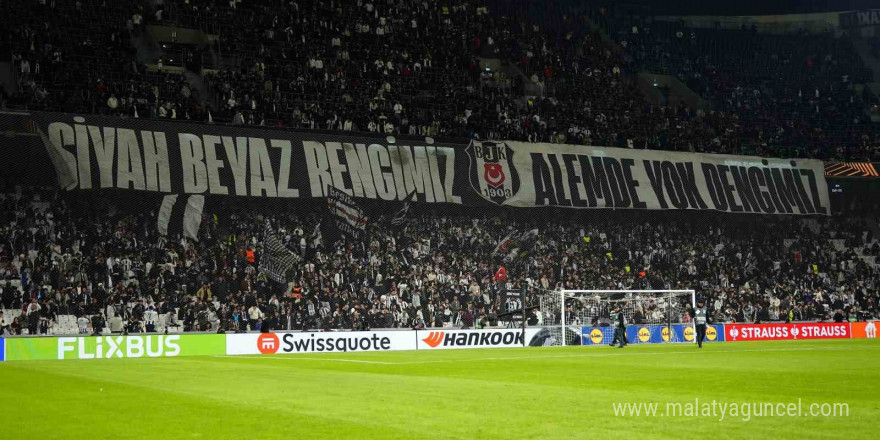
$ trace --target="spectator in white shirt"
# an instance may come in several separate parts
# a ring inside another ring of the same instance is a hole
[[[89,319],[84,315],[82,315],[77,318],[77,322],[78,330],[79,334],[88,334],[89,332]]]
[[[248,310],[248,314],[251,322],[256,322],[264,317],[264,315],[261,309],[255,305],[252,305]]]
[[[150,306],[144,314],[144,320],[146,328],[146,332],[151,333],[156,332],[156,324],[158,321],[159,315],[155,310],[153,306]]]

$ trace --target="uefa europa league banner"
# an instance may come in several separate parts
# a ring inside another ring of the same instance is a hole
[[[408,140],[363,135],[306,133],[260,127],[226,126],[34,112],[0,116],[0,124],[29,135],[0,138],[0,146],[32,141],[31,151],[44,152],[56,170],[58,183],[66,190],[95,190],[109,188],[160,193],[269,198],[324,198],[330,185],[353,197],[399,202],[415,191],[417,202],[483,206],[601,208],[653,210],[714,210],[723,212],[810,215],[828,215],[830,206],[823,165],[819,160],[780,159],[504,141],[473,141],[468,144],[442,143],[428,139]],[[8,156],[27,149],[4,148]],[[28,160],[19,159],[27,168]]]

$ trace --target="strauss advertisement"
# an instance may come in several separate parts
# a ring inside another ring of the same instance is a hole
[[[726,339],[732,341],[788,340],[809,339],[838,339],[851,338],[851,328],[850,323],[793,323],[791,324],[735,324],[725,325]]]

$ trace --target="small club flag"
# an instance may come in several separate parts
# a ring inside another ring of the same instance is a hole
[[[501,266],[497,271],[494,276],[495,281],[501,282],[506,280],[507,278],[507,272],[505,267]]]
[[[328,186],[327,203],[329,212],[339,234],[343,235],[353,241],[361,241],[366,233],[366,226],[368,221],[363,210],[354,199],[346,193],[332,186]]]
[[[401,209],[396,212],[390,223],[395,226],[403,225],[405,221],[412,201],[416,199],[416,191],[414,190],[409,194],[408,194]]]
[[[276,234],[267,219],[265,223],[263,242],[264,246],[260,261],[259,269],[261,273],[265,273],[270,279],[280,283],[287,283],[285,273],[292,267],[301,260],[300,256],[287,248]],[[253,262],[253,251],[247,250],[247,257],[249,262]]]

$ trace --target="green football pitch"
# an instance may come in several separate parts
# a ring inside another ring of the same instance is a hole
[[[631,346],[621,349],[606,347],[573,347],[334,354],[26,362],[0,363],[0,438],[13,439],[378,439],[566,439],[611,438],[867,438],[875,436],[880,418],[880,344],[872,340],[844,340],[708,344],[701,350],[685,344]],[[615,415],[625,404],[660,404],[654,416],[628,414]],[[778,408],[798,405],[796,415],[755,414],[768,405]],[[719,410],[726,403],[728,413],[722,421]],[[715,401],[715,415],[704,412]],[[742,409],[733,417],[730,404]],[[685,414],[689,405],[697,414]]]

